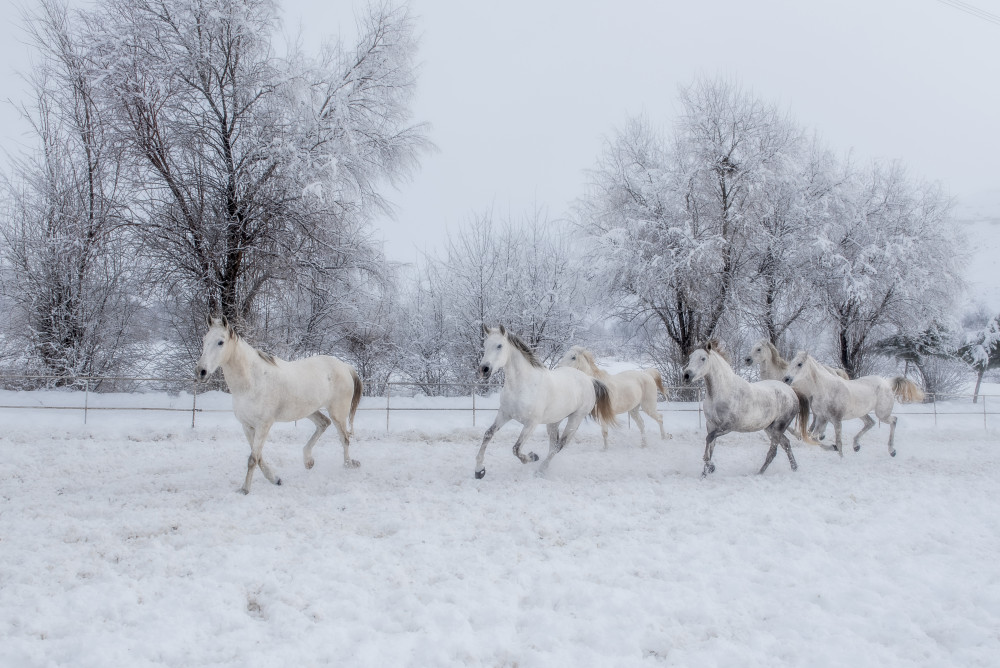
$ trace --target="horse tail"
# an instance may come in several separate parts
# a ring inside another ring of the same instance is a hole
[[[893,393],[903,403],[920,402],[924,400],[925,394],[917,384],[902,376],[897,376],[891,380],[891,384]]]
[[[362,394],[363,387],[362,382],[357,372],[354,368],[351,368],[351,372],[353,380],[353,394],[349,416],[350,422],[350,431],[353,436],[354,430],[354,419]]]
[[[814,439],[808,431],[808,421],[810,413],[810,405],[809,398],[803,394],[796,392],[799,405],[798,417],[800,438],[803,442],[815,445],[820,445],[820,443]]]
[[[652,377],[655,383],[657,390],[665,397],[667,396],[662,381],[662,376],[657,368],[648,368],[644,371]]]
[[[590,415],[604,425],[615,426],[619,425],[612,407],[610,394],[606,385],[601,380],[592,379],[596,397],[595,405]]]

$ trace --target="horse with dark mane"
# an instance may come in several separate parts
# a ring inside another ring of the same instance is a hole
[[[498,429],[511,420],[519,422],[523,427],[513,447],[513,453],[523,463],[538,461],[538,456],[534,452],[521,453],[521,446],[539,424],[546,424],[549,438],[549,451],[538,472],[544,472],[552,458],[564,447],[577,430],[584,417],[590,415],[603,424],[616,424],[607,387],[604,383],[574,368],[565,367],[549,370],[536,357],[531,349],[518,337],[501,326],[493,329],[483,325],[484,353],[478,368],[479,378],[487,379],[502,368],[505,373],[499,408],[494,422],[486,431],[476,459],[475,478],[480,479],[485,476],[484,456],[488,444]],[[561,435],[558,425],[566,419]]]

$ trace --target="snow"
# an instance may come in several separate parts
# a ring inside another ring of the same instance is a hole
[[[244,477],[247,448],[224,394],[197,399],[218,412],[200,413],[193,429],[187,412],[93,411],[84,426],[81,412],[0,409],[0,565],[0,666],[441,665],[498,666],[767,665],[994,665],[1000,650],[1000,524],[997,519],[1000,416],[956,415],[905,414],[927,406],[903,407],[896,436],[897,458],[886,455],[887,426],[878,427],[842,459],[813,447],[796,445],[799,471],[792,473],[781,453],[764,476],[755,476],[767,449],[761,434],[722,436],[715,450],[716,474],[700,480],[704,433],[696,412],[667,411],[665,421],[675,437],[640,449],[635,428],[612,431],[609,450],[602,452],[599,428],[588,421],[542,479],[510,454],[517,426],[501,429],[486,455],[487,478],[473,479],[474,457],[491,412],[447,411],[393,412],[387,431],[383,399],[364,400],[351,453],[363,467],[346,471],[332,433],[321,439],[313,471],[303,469],[300,450],[312,428],[308,422],[276,426],[264,453],[284,482],[273,487],[258,473],[250,496],[235,493]],[[78,394],[25,392],[0,395],[2,405],[77,401]],[[185,404],[185,397],[117,395],[109,405]],[[545,453],[544,429],[531,438],[532,450]],[[413,398],[412,407],[433,408],[437,399]],[[952,410],[976,412],[982,407],[955,403]],[[844,431],[851,436],[861,425],[855,420]]]

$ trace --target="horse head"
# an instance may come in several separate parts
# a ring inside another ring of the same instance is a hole
[[[203,339],[203,347],[201,356],[196,365],[196,379],[201,380],[207,380],[226,359],[230,346],[236,337],[235,331],[224,316],[220,318],[209,317],[208,323],[209,328]]]
[[[686,383],[694,382],[702,378],[708,373],[711,363],[711,351],[699,348],[690,355],[688,365],[684,368],[683,379]]]
[[[782,381],[789,385],[792,385],[801,378],[806,367],[809,356],[806,351],[799,351],[789,363]]]
[[[590,375],[594,375],[594,365],[592,356],[586,349],[581,346],[573,346],[567,351],[559,361],[557,367],[572,367]]]
[[[489,328],[484,323],[483,328],[484,343],[484,352],[478,366],[477,374],[479,378],[487,380],[499,369],[506,365],[510,356],[510,344],[506,330],[502,324],[497,328]]]
[[[754,344],[744,361],[747,367],[757,363],[762,363],[767,359],[767,355],[769,351],[766,344],[768,343],[766,339],[762,339]]]

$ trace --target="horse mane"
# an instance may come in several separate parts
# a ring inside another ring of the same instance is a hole
[[[266,362],[274,366],[278,366],[275,357],[271,354],[267,352],[254,348],[260,358]]]
[[[576,349],[578,355],[582,356],[595,372],[599,370],[599,368],[592,353],[587,349],[583,347],[579,346],[574,346],[574,349]]]
[[[788,368],[789,362],[783,359],[775,346],[769,340],[762,340],[770,354],[772,363],[778,370],[783,372]]]
[[[512,332],[506,330],[506,336],[508,340],[513,346],[517,350],[522,353],[529,363],[533,366],[539,368],[546,368],[538,359],[533,351],[522,339]]]
[[[234,328],[224,317],[220,321],[214,322],[210,319],[210,325],[217,324],[226,327],[231,336],[238,341],[243,341],[255,351],[260,358],[270,365],[277,366],[276,358],[272,354],[254,347],[241,335]]]

